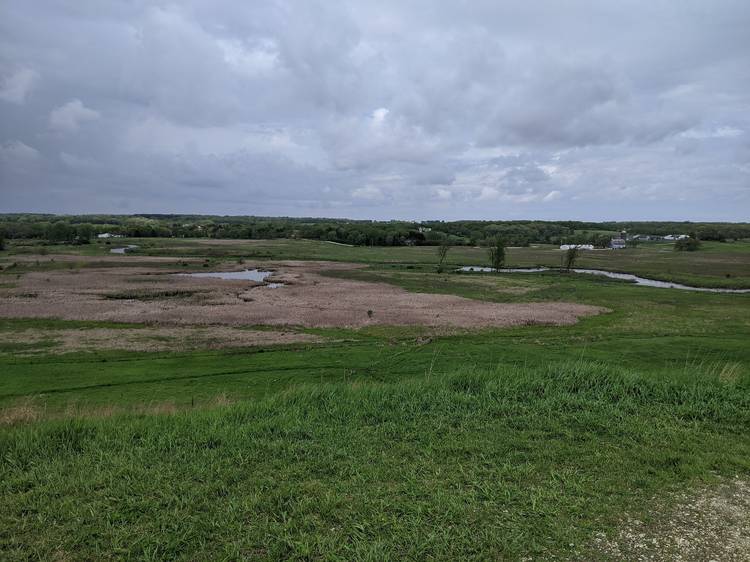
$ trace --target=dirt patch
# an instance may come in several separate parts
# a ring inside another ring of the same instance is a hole
[[[297,325],[311,327],[361,327],[371,325],[413,325],[467,328],[540,324],[558,325],[575,323],[579,317],[597,314],[605,310],[599,307],[561,302],[535,303],[490,303],[448,295],[415,293],[384,283],[375,283],[320,276],[322,270],[357,268],[355,264],[286,261],[233,267],[234,270],[257,267],[276,271],[267,281],[284,283],[283,288],[271,289],[251,282],[170,275],[179,272],[145,267],[85,268],[75,271],[30,272],[22,276],[17,288],[4,291],[5,298],[0,303],[0,317],[55,317],[64,319],[114,321],[179,325],[214,324],[232,325]],[[140,290],[154,294],[160,291],[180,291],[193,294],[186,298],[143,301],[138,299],[107,299],[106,295]],[[33,299],[23,297],[22,293],[36,293]]]
[[[670,508],[664,508],[656,504],[648,521],[626,518],[620,531],[612,538],[598,537],[595,542],[595,549],[600,555],[600,560],[628,560],[651,561],[675,560],[686,561],[747,562],[750,558],[750,481],[738,477],[714,486],[680,494]]]
[[[119,350],[152,352],[157,351],[182,351],[196,349],[213,349],[301,343],[314,343],[324,341],[321,337],[309,334],[287,331],[248,330],[222,326],[208,327],[151,327],[136,329],[95,329],[45,330],[29,329],[3,334],[3,340],[8,343],[28,344],[29,348],[21,352],[15,351],[13,355],[32,355],[36,353],[65,353],[75,351]],[[34,344],[48,344],[34,349]]]

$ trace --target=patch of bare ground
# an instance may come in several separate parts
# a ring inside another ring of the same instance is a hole
[[[598,536],[594,543],[596,559],[603,560],[631,561],[736,562],[750,562],[750,480],[736,477],[713,486],[708,486],[681,494],[671,500],[668,509],[656,502],[647,521],[630,518],[625,519],[620,530],[612,537]]]
[[[579,317],[597,314],[607,310],[599,307],[563,302],[529,303],[490,303],[449,295],[413,293],[392,285],[320,276],[322,270],[359,268],[356,264],[284,261],[258,265],[276,272],[267,281],[284,283],[283,288],[271,289],[252,282],[170,275],[170,271],[145,267],[89,268],[27,273],[17,280],[18,286],[4,291],[4,297],[0,303],[0,317],[35,317],[179,325],[220,324],[233,326],[248,325],[294,325],[310,327],[361,327],[371,325],[408,325],[474,328],[539,324],[559,325],[575,323]],[[159,291],[181,291],[186,298],[111,299],[107,295],[141,289],[157,296]],[[226,270],[239,270],[253,265],[235,265]],[[34,293],[34,299],[23,296]]]
[[[154,352],[159,351],[181,351],[197,349],[214,349],[302,343],[314,343],[324,341],[321,337],[309,334],[288,331],[240,329],[225,326],[193,327],[161,326],[131,329],[126,328],[118,329],[95,328],[91,329],[62,329],[48,330],[28,329],[4,334],[3,338],[6,343],[17,343],[32,344],[51,341],[53,346],[46,346],[36,349],[32,347],[21,352],[15,351],[14,355],[32,355],[36,353],[65,353],[75,351],[117,350]]]

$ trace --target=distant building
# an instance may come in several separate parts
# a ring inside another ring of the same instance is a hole
[[[124,236],[116,234],[108,233],[109,232],[105,233],[97,234],[97,238],[101,239],[114,238],[120,238]]]
[[[627,231],[622,231],[619,236],[612,238],[609,245],[611,249],[626,249]]]
[[[581,250],[593,250],[594,246],[591,244],[562,244],[564,245],[560,245],[560,250],[578,249]]]

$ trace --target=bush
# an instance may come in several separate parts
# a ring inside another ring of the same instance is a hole
[[[679,240],[677,240],[674,247],[675,251],[695,251],[699,249],[701,244],[697,238],[690,237]]]
[[[568,272],[574,267],[577,260],[579,256],[580,250],[577,246],[572,246],[566,251],[565,258],[565,268]]]

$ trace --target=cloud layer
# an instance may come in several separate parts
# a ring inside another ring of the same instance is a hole
[[[750,203],[750,13],[744,1],[602,2],[435,2],[240,1],[130,2],[61,1],[40,3],[8,0],[0,8],[0,211],[95,212],[179,212],[346,216],[360,218],[526,218],[747,220]]]

